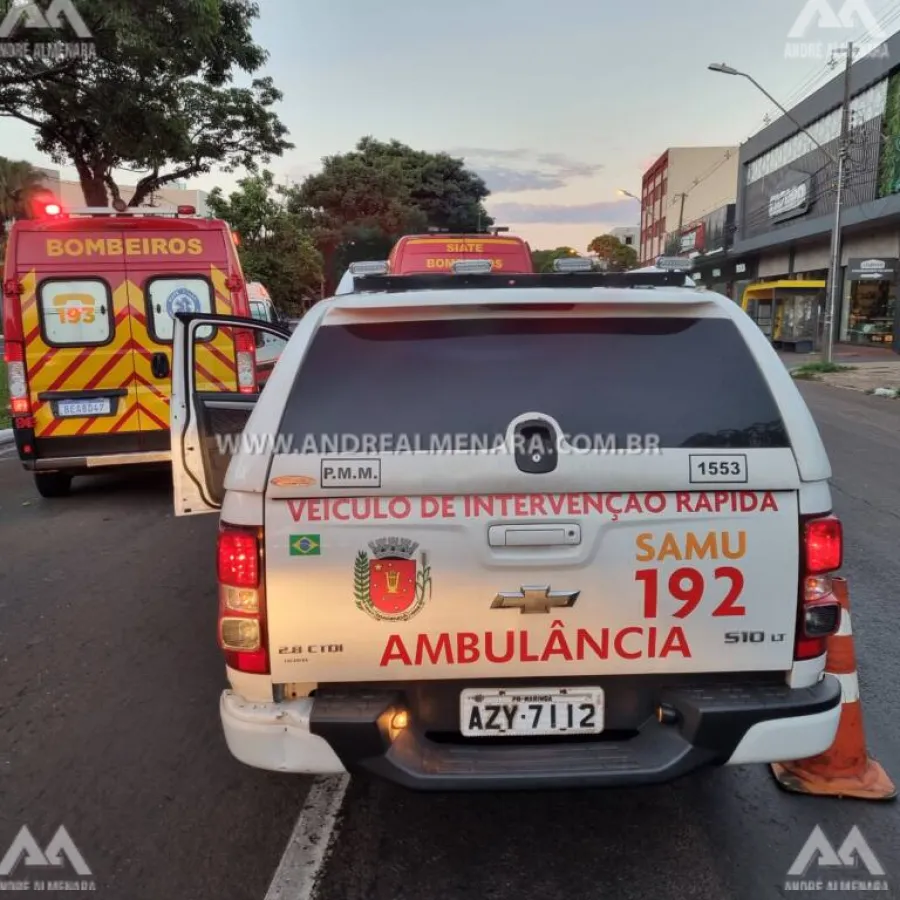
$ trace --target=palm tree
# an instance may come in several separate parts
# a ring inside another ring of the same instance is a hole
[[[29,198],[44,187],[44,174],[27,161],[11,160],[0,156],[0,242],[4,242],[8,225],[10,221],[27,217],[29,212]]]

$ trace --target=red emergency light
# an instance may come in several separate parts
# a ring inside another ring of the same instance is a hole
[[[31,215],[35,218],[54,218],[62,215],[63,210],[59,200],[48,191],[42,191],[32,196],[30,204],[30,209]]]

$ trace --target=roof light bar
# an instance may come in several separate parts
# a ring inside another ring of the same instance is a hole
[[[452,272],[456,275],[485,274],[491,273],[493,269],[493,262],[489,259],[473,259],[469,260],[457,260],[452,263]]]
[[[691,271],[693,268],[693,260],[685,257],[667,257],[661,256],[656,261],[656,267],[662,269],[673,271]]]
[[[577,272],[585,272],[594,270],[594,265],[592,259],[577,257],[570,257],[566,258],[560,258],[553,261],[553,270],[558,273]]]
[[[351,263],[349,267],[350,273],[354,276],[377,275],[385,275],[388,271],[388,263],[385,259],[384,261],[360,261]]]
[[[121,208],[112,207],[84,207],[67,210],[67,215],[74,216],[94,216],[101,215],[118,216],[137,216],[146,217],[150,216],[169,217],[178,217],[177,211],[170,209],[161,209],[154,207],[127,207]]]

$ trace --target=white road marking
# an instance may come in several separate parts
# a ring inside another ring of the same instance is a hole
[[[264,900],[312,900],[320,872],[326,860],[337,820],[350,779],[349,775],[317,778],[310,791]]]

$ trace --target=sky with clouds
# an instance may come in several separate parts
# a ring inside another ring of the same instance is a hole
[[[724,61],[751,74],[784,104],[794,103],[836,74],[827,67],[828,52],[796,59],[785,52],[799,18],[802,44],[835,44],[860,37],[876,23],[885,35],[900,29],[900,7],[895,0],[755,0],[751,3],[651,0],[452,0],[260,0],[261,12],[254,34],[271,55],[265,68],[285,95],[279,111],[296,147],[269,165],[281,179],[297,181],[317,169],[322,156],[348,151],[363,135],[400,140],[421,150],[452,152],[483,176],[492,193],[487,206],[494,217],[537,247],[574,246],[583,250],[592,237],[618,225],[638,225],[639,203],[616,195],[619,187],[639,195],[642,171],[669,146],[735,146],[760,129],[774,108],[748,81],[707,71],[708,63]],[[34,150],[31,130],[21,123],[0,119],[2,155],[53,165]],[[215,172],[190,182],[195,188],[231,187],[237,176]]]

